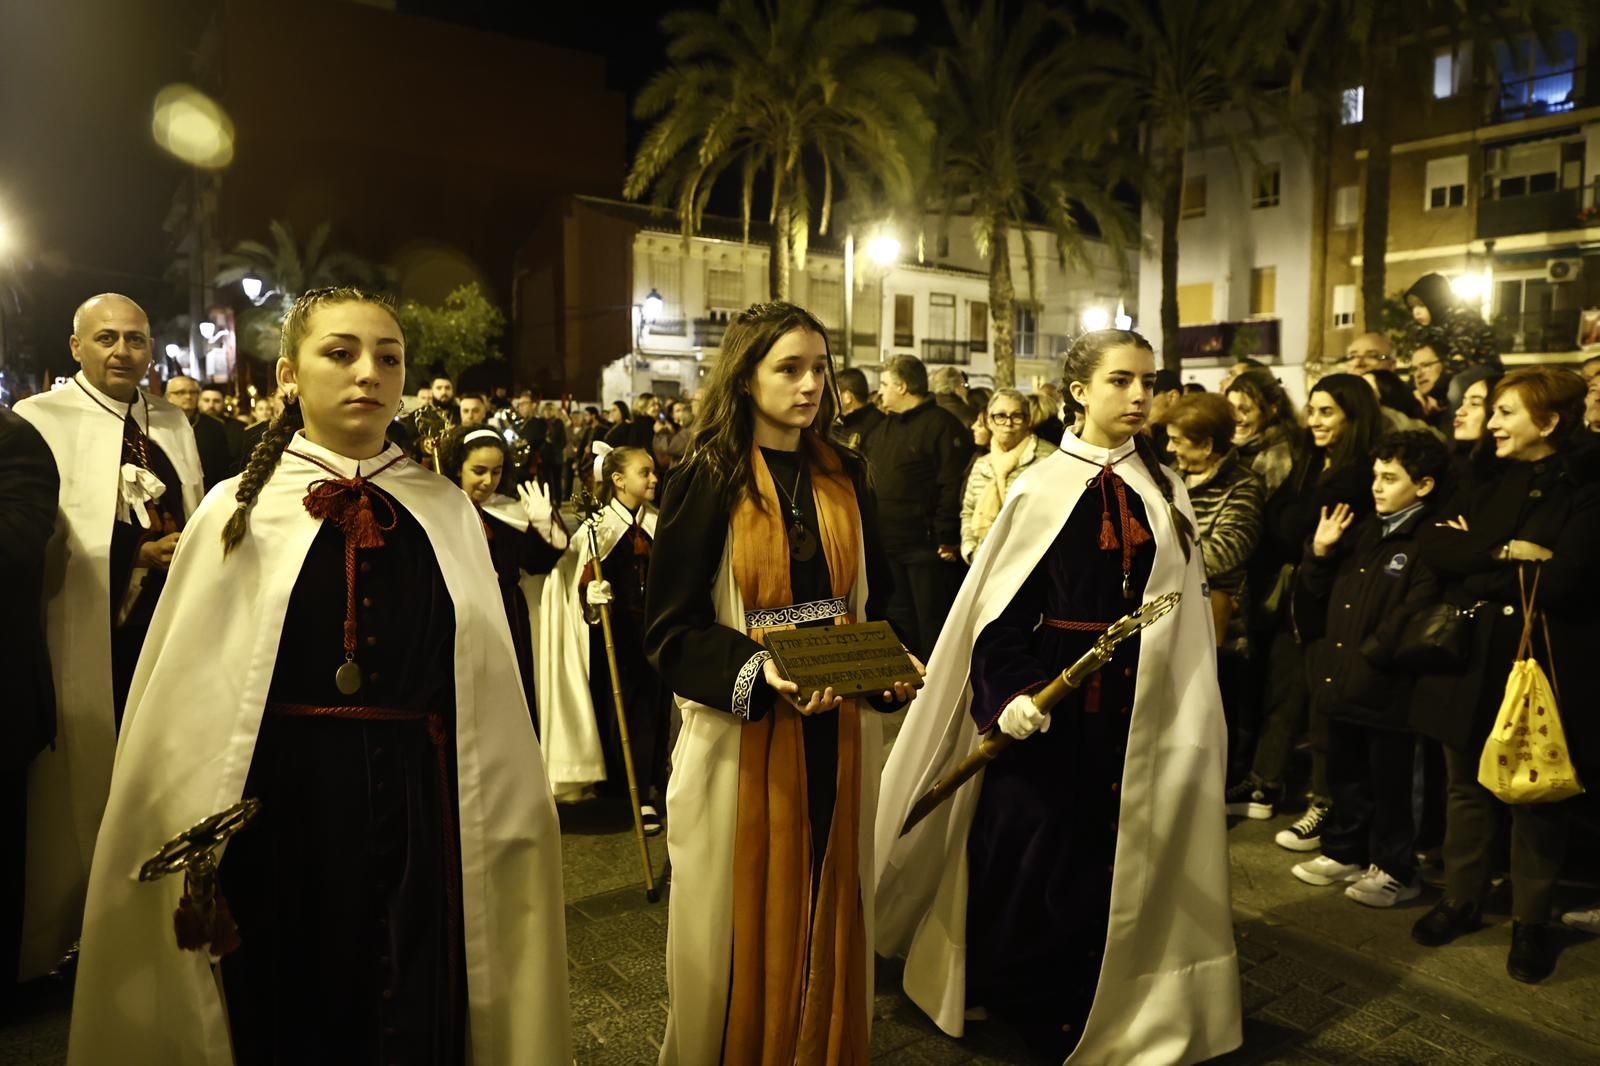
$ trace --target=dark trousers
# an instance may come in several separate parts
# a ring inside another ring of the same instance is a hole
[[[1374,865],[1407,885],[1415,878],[1414,827],[1412,810],[1415,737],[1408,732],[1385,730],[1337,719],[1329,719],[1327,771],[1333,809],[1322,829],[1322,852],[1329,857],[1346,864]]]
[[[1217,656],[1218,678],[1228,736],[1227,780],[1231,785],[1248,771],[1257,733],[1260,727],[1259,671],[1249,657],[1219,649]]]
[[[1553,892],[1566,855],[1571,807],[1569,802],[1505,805],[1477,782],[1480,751],[1444,747],[1447,776],[1446,824],[1443,848],[1447,897],[1481,905],[1487,892],[1498,834],[1509,806],[1510,826],[1510,870],[1513,898],[1513,918],[1525,924],[1542,924],[1550,921]]]
[[[902,551],[889,556],[889,565],[895,588],[886,605],[888,619],[902,636],[910,649],[920,659],[926,663],[937,640],[944,620],[952,605],[966,571],[964,564],[941,560],[933,548]]]
[[[4,1005],[11,997],[18,974],[21,933],[23,916],[26,826],[27,772],[26,766],[0,772],[0,1005]]]
[[[1312,747],[1312,793],[1325,799],[1329,793],[1326,764],[1328,722],[1324,715],[1310,713],[1304,648],[1285,630],[1273,634],[1269,649],[1263,698],[1263,722],[1252,766],[1252,777],[1261,782],[1278,785],[1283,782],[1293,748],[1309,718]]]

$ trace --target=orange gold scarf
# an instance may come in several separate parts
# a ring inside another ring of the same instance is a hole
[[[867,1066],[865,927],[858,869],[862,754],[857,702],[847,699],[838,710],[837,796],[816,899],[812,898],[812,862],[804,747],[800,714],[781,700],[764,719],[744,725],[741,732],[737,826],[734,852],[733,953],[730,996],[722,1060],[732,1066]],[[759,448],[752,448],[752,466],[764,508],[747,499],[732,514],[733,571],[746,609],[785,607],[793,602],[783,510],[771,475]],[[803,440],[810,467],[820,533],[834,597],[848,597],[856,583],[860,545],[859,511],[852,482],[832,447],[807,433]],[[749,631],[758,641],[765,630]]]

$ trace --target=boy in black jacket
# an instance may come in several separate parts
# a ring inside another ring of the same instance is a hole
[[[1418,896],[1412,811],[1414,737],[1406,728],[1412,679],[1387,667],[1409,614],[1439,598],[1436,578],[1418,558],[1417,530],[1429,519],[1450,461],[1446,447],[1429,431],[1387,434],[1372,452],[1375,513],[1355,523],[1349,507],[1324,508],[1297,575],[1293,612],[1305,639],[1312,703],[1330,719],[1328,773],[1333,808],[1321,833],[1322,855],[1293,867],[1294,876],[1315,886],[1350,882],[1345,896],[1369,906],[1386,907]]]

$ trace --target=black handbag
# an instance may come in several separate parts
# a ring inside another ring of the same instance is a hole
[[[1421,673],[1453,673],[1465,669],[1469,658],[1472,624],[1478,610],[1487,604],[1484,600],[1465,608],[1446,603],[1437,604],[1417,611],[1408,618],[1402,629],[1392,661],[1398,666]]]

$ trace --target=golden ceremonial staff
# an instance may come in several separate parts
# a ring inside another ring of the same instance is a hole
[[[1079,687],[1108,661],[1120,643],[1170,612],[1179,603],[1182,593],[1174,591],[1157,597],[1110,625],[1085,654],[1032,697],[1039,711],[1048,714],[1070,691]],[[900,835],[905,835],[1015,741],[996,728],[980,744],[953,772],[937,782],[913,806]]]
[[[636,838],[644,873],[647,900],[653,904],[660,899],[654,878],[653,868],[643,827],[641,804],[625,712],[621,680],[615,650],[609,604],[600,604],[599,611],[609,671]],[[603,580],[597,536],[601,508],[588,492],[579,487],[573,492],[573,506],[587,525],[595,581]]]

